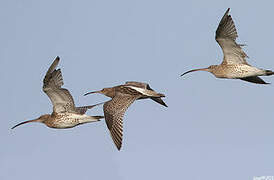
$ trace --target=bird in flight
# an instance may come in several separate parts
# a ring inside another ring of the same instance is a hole
[[[111,100],[106,102],[103,106],[104,114],[107,126],[110,132],[112,138],[118,150],[120,150],[122,145],[123,131],[123,117],[125,112],[130,105],[136,100],[149,98],[158,103],[166,107],[168,106],[165,103],[161,98],[166,96],[163,94],[158,93],[151,89],[149,85],[145,83],[131,81],[124,83],[126,84],[108,88],[104,88],[99,91],[90,92],[85,94],[86,95],[93,93],[100,93],[112,98]]]
[[[216,31],[215,39],[222,49],[224,57],[223,58],[223,62],[219,65],[212,65],[207,68],[195,69],[186,72],[181,75],[182,76],[188,73],[196,71],[207,71],[213,74],[218,78],[237,79],[243,80],[248,82],[260,84],[269,84],[258,76],[266,76],[273,75],[274,72],[270,70],[266,70],[258,68],[252,66],[247,63],[246,58],[248,57],[241,47],[245,45],[235,43],[235,41],[238,36],[236,30],[235,25],[229,12],[230,8],[228,8],[220,22],[218,27]]]
[[[22,122],[11,128],[13,129],[23,124],[34,122],[39,122],[44,124],[51,128],[59,128],[57,129],[71,128],[81,124],[99,121],[99,119],[104,118],[104,116],[89,116],[85,114],[87,110],[99,105],[99,104],[88,106],[79,107],[75,107],[73,98],[68,90],[61,87],[64,84],[63,81],[61,70],[56,68],[60,60],[58,55],[48,70],[44,78],[43,83],[43,90],[47,95],[51,101],[53,105],[53,110],[52,114],[47,114],[43,115],[36,119]]]

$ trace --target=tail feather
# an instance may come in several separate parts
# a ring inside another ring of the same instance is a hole
[[[272,75],[274,74],[274,72],[270,70],[265,70],[265,72],[267,76]]]
[[[151,99],[156,102],[166,107],[168,107],[162,99],[157,97],[158,98],[152,97]]]

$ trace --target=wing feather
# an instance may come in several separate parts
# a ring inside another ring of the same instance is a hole
[[[107,126],[110,131],[111,136],[118,150],[120,150],[122,145],[123,131],[123,118],[124,114],[128,108],[139,96],[133,96],[125,94],[119,93],[117,93],[115,97],[111,100],[105,103],[103,107],[104,111],[105,118]]]
[[[43,83],[43,91],[47,94],[53,105],[53,108],[54,112],[58,113],[63,112],[75,112],[75,106],[73,98],[68,90],[60,87],[64,84],[62,74],[60,69],[55,70],[61,58],[57,57],[52,64],[48,70],[44,78]]]
[[[223,62],[221,63],[228,64],[248,64],[245,58],[247,58],[248,57],[244,51],[242,50],[241,45],[236,43],[235,41],[238,36],[236,28],[231,16],[232,15],[228,15],[230,9],[229,7],[225,14],[221,20],[217,29],[215,38],[218,43],[222,49],[224,55]]]

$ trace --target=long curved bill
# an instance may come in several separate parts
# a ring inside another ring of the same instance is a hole
[[[19,126],[27,123],[36,122],[40,122],[39,119],[33,119],[35,120],[30,120],[22,122],[12,127],[11,129],[13,129]]]
[[[194,69],[186,72],[181,75],[182,76],[183,76],[188,73],[198,71],[208,71],[210,69],[206,68],[201,68],[199,69]]]
[[[92,91],[94,92],[89,92],[85,94],[84,95],[84,96],[95,93],[100,93],[102,91]]]

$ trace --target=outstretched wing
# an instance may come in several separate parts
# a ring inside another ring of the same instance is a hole
[[[244,58],[248,57],[241,47],[242,45],[236,43],[235,41],[238,36],[237,33],[234,22],[233,21],[231,15],[228,15],[230,9],[229,7],[225,14],[221,20],[217,29],[215,38],[218,43],[222,49],[224,56],[222,64],[248,64]]]
[[[126,85],[133,86],[146,89],[153,91],[155,91],[148,85],[150,84],[138,82],[133,81],[129,81],[124,84]],[[159,97],[151,97],[152,100],[166,107],[168,107],[163,100]]]
[[[120,150],[122,145],[123,131],[123,118],[124,114],[127,109],[139,96],[132,96],[127,94],[117,93],[115,97],[111,100],[105,103],[103,107],[104,111],[104,114],[107,126],[110,132],[112,138],[118,150]]]
[[[75,108],[74,101],[70,93],[67,89],[62,88],[60,87],[64,84],[63,81],[61,70],[59,69],[55,70],[60,60],[61,59],[57,56],[56,58],[48,70],[45,77],[44,76],[43,85],[43,91],[47,94],[51,101],[53,105],[53,111],[57,113],[64,112],[75,112]]]

